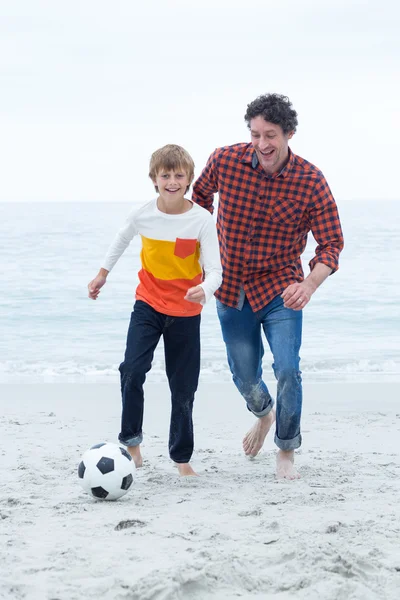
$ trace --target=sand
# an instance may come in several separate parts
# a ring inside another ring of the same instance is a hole
[[[241,450],[241,438],[254,421],[232,384],[202,384],[197,395],[195,414],[196,448],[192,463],[200,478],[180,479],[167,454],[169,396],[165,384],[147,384],[145,423],[144,467],[136,472],[134,484],[126,496],[115,502],[95,501],[78,484],[77,467],[82,453],[95,442],[116,440],[119,425],[120,405],[118,384],[4,384],[0,386],[1,430],[0,546],[0,598],[18,600],[202,600],[265,599],[350,600],[395,599],[400,598],[400,428],[399,383],[305,383],[303,446],[295,458],[303,479],[293,482],[275,481],[275,449],[271,435],[257,459],[246,459]]]

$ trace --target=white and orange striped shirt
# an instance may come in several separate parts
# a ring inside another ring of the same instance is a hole
[[[222,271],[216,227],[212,215],[206,210],[194,203],[189,211],[179,214],[166,214],[158,209],[156,198],[130,214],[111,245],[103,262],[103,268],[110,272],[135,235],[140,235],[142,240],[141,259],[141,268],[139,272],[139,283],[136,290],[136,299],[144,301],[160,313],[172,316],[191,316],[199,314],[203,308],[201,304],[187,301],[183,298],[190,287],[201,285],[205,294],[206,302],[211,298],[222,282]]]

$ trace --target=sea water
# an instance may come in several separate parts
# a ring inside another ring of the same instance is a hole
[[[132,208],[140,205],[121,203],[0,203],[1,274],[0,279],[0,382],[71,381],[93,382],[118,380],[118,364],[123,360],[128,325],[138,279],[140,240],[135,238],[115,267],[96,302],[87,297],[87,284],[97,273],[110,242]],[[301,351],[301,366],[304,381],[378,378],[400,380],[400,287],[398,274],[400,261],[400,201],[343,201],[339,206],[345,238],[345,248],[341,255],[339,271],[325,281],[304,311],[303,345]],[[214,299],[204,309],[202,315],[202,355],[201,378],[208,381],[230,380]],[[160,342],[148,381],[165,380],[162,341]],[[265,342],[264,372],[266,380],[273,380],[272,357]],[[316,242],[310,237],[303,259],[305,274]]]

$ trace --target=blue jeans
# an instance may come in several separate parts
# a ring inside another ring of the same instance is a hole
[[[248,408],[257,418],[268,414],[274,406],[274,402],[262,377],[262,359],[264,350],[261,333],[263,329],[274,359],[272,367],[277,380],[276,425],[275,443],[281,450],[292,450],[300,447],[301,443],[300,423],[302,404],[302,391],[299,350],[301,345],[302,325],[302,311],[296,311],[284,307],[282,298],[277,296],[259,312],[253,312],[246,297],[242,310],[228,307],[217,300],[217,311],[227,352],[228,361],[235,385],[246,401]]]
[[[188,317],[178,317],[168,316],[158,312],[146,303],[138,300],[131,315],[124,361],[120,365],[122,405],[121,430],[118,441],[127,446],[138,446],[143,440],[142,428],[144,405],[143,385],[146,377],[146,373],[150,370],[155,349],[162,334],[164,339],[165,365],[171,393],[171,412],[169,438],[169,451],[171,459],[178,463],[188,463],[193,453],[194,441],[192,415],[194,396],[197,389],[200,369],[200,315]]]

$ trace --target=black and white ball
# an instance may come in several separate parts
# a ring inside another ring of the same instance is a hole
[[[116,444],[103,442],[93,446],[84,453],[78,468],[78,472],[79,480],[84,490],[94,497],[100,499],[111,500],[115,500],[126,494],[132,485],[135,472],[135,466],[132,458],[125,448]]]

